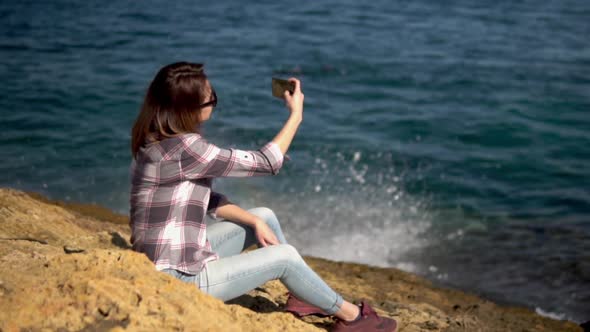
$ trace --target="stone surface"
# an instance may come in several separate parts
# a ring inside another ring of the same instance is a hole
[[[225,303],[201,292],[194,286],[157,271],[145,255],[130,250],[128,220],[99,206],[53,202],[40,196],[0,187],[0,331],[40,330],[55,331],[123,331],[326,331],[333,323],[332,318],[307,317],[299,319],[283,311],[287,290],[279,281],[271,281],[240,297]],[[437,288],[423,278],[394,269],[379,268],[358,264],[337,262],[305,256],[309,265],[349,301],[368,300],[378,313],[397,319],[402,331],[582,331],[581,327],[571,323],[542,317],[525,308],[500,306],[475,296],[454,290]]]

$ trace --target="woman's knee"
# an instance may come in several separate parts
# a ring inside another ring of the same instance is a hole
[[[278,219],[275,214],[270,208],[264,207],[258,207],[247,210],[251,213],[257,216],[268,224],[270,225],[273,224],[277,224],[279,223]]]
[[[297,249],[293,246],[289,244],[277,244],[279,245],[274,245],[271,247],[276,247],[276,251],[280,258],[280,260],[290,263],[298,263],[303,262],[303,260]]]

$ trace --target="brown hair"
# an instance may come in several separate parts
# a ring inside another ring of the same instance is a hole
[[[183,62],[176,62],[161,68],[151,83],[148,89],[138,116],[132,129],[131,138],[131,151],[135,159],[141,146],[147,143],[156,142],[169,137],[173,137],[185,133],[198,132],[201,120],[199,107],[204,101],[208,88],[207,78],[204,72],[202,64]]]

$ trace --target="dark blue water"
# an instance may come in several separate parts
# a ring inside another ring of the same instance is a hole
[[[241,2],[80,2],[69,1],[0,3],[0,113],[0,185],[41,192],[59,200],[99,203],[122,213],[128,213],[129,132],[150,79],[161,66],[179,60],[203,62],[221,101],[204,134],[219,145],[256,148],[272,138],[288,115],[281,102],[270,95],[270,77],[300,77],[306,98],[304,121],[289,152],[292,159],[275,178],[225,179],[216,183],[219,190],[244,207],[269,206],[281,217],[288,239],[305,254],[400,268],[427,276],[438,282],[475,292],[499,301],[524,305],[555,317],[581,321],[590,319],[590,42],[590,2],[583,0],[561,1],[419,1],[328,1],[290,4],[275,2],[254,5]]]

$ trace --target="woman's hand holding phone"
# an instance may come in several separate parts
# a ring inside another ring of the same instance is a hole
[[[304,96],[301,90],[301,84],[299,80],[292,77],[287,80],[295,84],[295,88],[292,94],[287,90],[283,94],[285,101],[286,106],[290,111],[292,116],[297,116],[302,119]]]
[[[304,95],[301,91],[300,81],[297,79],[292,77],[287,80],[295,85],[292,93],[287,89],[282,93],[282,97],[284,98],[286,106],[290,112],[290,116],[282,128],[272,141],[278,145],[283,155],[285,155],[299,126],[303,119],[303,109]],[[272,94],[276,96],[281,96],[281,94]]]

